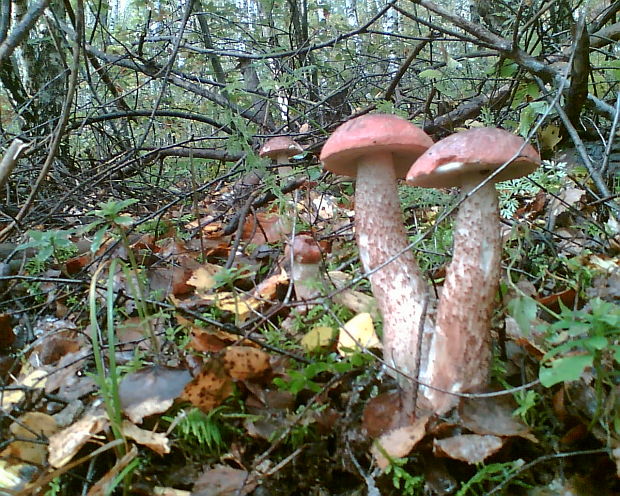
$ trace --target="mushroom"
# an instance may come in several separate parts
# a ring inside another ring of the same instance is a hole
[[[320,270],[322,258],[322,253],[321,248],[312,236],[307,234],[297,234],[292,241],[290,249],[292,252],[291,277],[295,288],[295,292],[298,299],[311,299],[317,296],[320,292],[318,286],[320,282]],[[290,252],[286,254],[287,260],[290,260]]]
[[[266,141],[259,152],[259,157],[268,157],[276,161],[278,168],[278,177],[283,178],[291,174],[292,168],[288,165],[282,166],[289,163],[291,157],[298,154],[304,150],[299,144],[289,137],[285,136],[277,136]]]
[[[403,226],[403,219],[397,191],[397,178],[403,178],[410,165],[433,143],[427,134],[405,119],[393,115],[373,114],[355,118],[338,127],[324,145],[320,157],[325,169],[338,174],[356,177],[355,210],[355,229],[363,269],[368,272],[372,290],[383,318],[383,334],[384,360],[401,374],[394,374],[402,387],[412,391],[412,383],[406,377],[416,377],[418,338],[424,326],[430,326],[427,319],[422,327],[424,301],[427,295],[427,287],[412,252],[407,249],[409,242]]]
[[[455,219],[453,259],[447,271],[437,310],[435,328],[425,371],[421,375],[421,381],[450,392],[466,392],[477,391],[487,385],[491,353],[490,328],[494,302],[500,280],[501,246],[498,199],[494,183],[527,175],[540,166],[540,157],[534,148],[519,137],[501,129],[489,128],[474,128],[450,136],[438,142],[426,151],[412,166],[407,175],[407,181],[414,186],[443,188],[459,186],[465,196]],[[457,397],[425,388],[424,393],[437,413],[445,412],[456,403]],[[477,191],[469,193],[498,168],[502,170]]]

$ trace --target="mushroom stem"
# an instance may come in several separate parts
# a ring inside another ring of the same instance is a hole
[[[491,353],[490,337],[489,333],[494,302],[499,283],[501,264],[501,235],[499,227],[499,216],[498,199],[494,184],[490,182],[461,204],[455,220],[453,251],[453,259],[448,268],[437,310],[436,324],[430,349],[427,367],[421,381],[436,387],[453,392],[465,392],[478,391],[487,385]],[[424,393],[433,406],[433,410],[438,414],[444,413],[458,402],[458,397],[425,388]],[[468,180],[461,186],[464,195],[480,184],[480,176]]]
[[[290,165],[283,165],[290,163],[290,158],[285,155],[278,155],[276,159],[276,164],[278,165],[277,174],[280,179],[284,179],[289,177],[292,173],[293,169]]]
[[[297,297],[301,299],[310,299],[319,295],[320,291],[318,287],[320,283],[320,263],[304,263],[294,262],[291,271],[291,279],[294,284]]]
[[[423,303],[427,293],[427,287],[412,252],[407,250],[408,240],[404,228],[391,152],[370,153],[358,160],[355,202],[356,235],[363,267],[367,273],[402,253],[398,257],[370,274],[369,279],[383,319],[383,336],[384,358],[393,368],[409,377],[417,377],[418,338],[422,327],[419,323],[423,317]],[[400,374],[396,374],[399,385],[411,391],[413,383]]]

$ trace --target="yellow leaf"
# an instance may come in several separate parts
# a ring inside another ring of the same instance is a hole
[[[210,290],[214,287],[216,282],[214,277],[216,273],[220,271],[222,267],[212,264],[205,264],[195,270],[190,278],[188,279],[187,284],[195,287],[198,292],[205,292]]]
[[[560,128],[556,125],[548,125],[542,129],[539,133],[539,141],[542,149],[549,150],[553,150],[561,140],[560,132]]]
[[[25,397],[25,393],[24,391],[30,388],[43,389],[47,381],[48,372],[41,369],[36,369],[29,373],[15,384],[13,385],[19,385],[24,386],[24,390],[20,389],[5,392],[0,399],[0,410],[10,411],[13,406],[20,403]]]
[[[252,297],[247,297],[238,295],[231,292],[224,292],[212,296],[216,307],[224,311],[228,311],[235,314],[240,321],[244,321],[249,315],[253,311],[259,308],[262,304],[262,302]]]
[[[347,355],[352,353],[352,351],[359,350],[363,347],[365,348],[380,347],[381,344],[375,332],[371,316],[369,313],[360,313],[347,322],[340,330],[338,345],[338,350],[341,355]]]
[[[306,352],[310,352],[315,351],[321,348],[328,347],[332,341],[335,333],[335,329],[327,326],[318,326],[313,328],[305,334],[301,341],[301,344]]]

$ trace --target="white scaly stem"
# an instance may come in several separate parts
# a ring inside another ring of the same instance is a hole
[[[421,381],[452,392],[475,392],[484,387],[488,381],[491,353],[490,329],[494,303],[499,284],[501,256],[501,235],[497,194],[493,183],[489,183],[461,204],[455,220],[453,258],[448,268],[437,310],[436,325],[430,348],[427,367],[422,373]],[[438,414],[444,413],[458,403],[458,397],[439,392],[425,387],[422,394],[430,401],[433,411]],[[480,178],[475,178],[462,185],[464,195],[479,184]]]
[[[320,294],[320,290],[319,285],[321,280],[320,277],[320,263],[313,264],[309,263],[302,263],[293,261],[291,272],[291,278],[294,284],[297,297],[301,299],[310,299],[314,298]]]
[[[355,202],[356,232],[362,265],[367,273],[404,251],[399,257],[370,275],[371,286],[383,318],[383,352],[386,362],[402,373],[412,377],[416,377],[417,349],[424,303],[427,293],[427,287],[411,250],[406,250],[409,243],[405,232],[390,153],[374,153],[362,158],[358,163]],[[407,390],[413,390],[411,382],[398,373],[397,378],[400,385]],[[428,318],[425,327],[430,330]]]

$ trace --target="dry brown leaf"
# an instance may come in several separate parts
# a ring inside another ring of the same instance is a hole
[[[58,427],[53,417],[44,413],[36,412],[27,412],[16,421],[10,425],[9,430],[14,437],[20,439],[10,443],[6,449],[2,451],[1,456],[6,457],[15,457],[21,461],[38,465],[43,465],[47,457],[48,450],[47,445],[40,442],[29,442],[25,440],[28,439],[43,441],[58,431]]]
[[[254,479],[250,477],[247,471],[233,468],[221,465],[216,465],[215,467],[204,472],[195,483],[191,496],[223,496],[246,495],[250,493],[255,489],[257,485]]]
[[[191,293],[195,288],[187,283],[193,273],[192,269],[182,265],[181,266],[165,267],[150,267],[147,272],[150,291],[157,293],[158,298],[163,300],[171,294],[178,296],[182,296]]]
[[[398,392],[392,392],[382,393],[366,402],[363,412],[363,417],[362,426],[371,438],[376,438],[388,432],[396,429],[402,426],[403,422],[401,394]]]
[[[106,414],[103,409],[87,412],[79,421],[50,437],[49,444],[49,454],[48,461],[54,468],[59,468],[68,463],[85,444],[108,426],[109,422]]]
[[[238,380],[243,380],[255,378],[264,375],[270,368],[269,362],[270,358],[269,354],[261,350],[246,346],[228,346],[225,351],[222,360],[222,364],[232,378]]]
[[[236,315],[239,322],[245,321],[249,315],[258,309],[263,303],[255,298],[253,297],[230,292],[223,292],[204,298],[214,302],[215,306],[221,310],[230,312]]]
[[[256,288],[253,294],[258,298],[266,300],[272,300],[276,298],[279,286],[288,284],[289,278],[285,271],[281,270],[280,272],[269,277],[261,282]]]
[[[462,425],[476,434],[485,435],[492,435],[505,437],[516,436],[522,437],[533,442],[538,442],[536,438],[530,431],[529,427],[518,418],[512,415],[517,406],[512,397],[506,396],[473,398],[472,399],[464,398],[459,407],[459,413]]]
[[[463,461],[469,464],[475,464],[480,463],[493,454],[500,450],[503,445],[503,441],[500,437],[489,435],[466,434],[438,440],[434,440],[433,450],[436,456],[441,456]]]
[[[160,366],[151,366],[124,376],[119,386],[119,395],[123,411],[131,421],[137,424],[141,423],[145,417],[158,413],[164,413],[181,394],[191,377],[188,371],[183,369],[176,369]]]
[[[586,193],[583,189],[572,187],[567,187],[558,194],[559,199],[553,198],[551,203],[550,212],[552,216],[557,216],[566,211],[582,199]]]
[[[139,444],[147,447],[159,454],[162,455],[170,453],[170,442],[168,438],[165,434],[143,429],[128,421],[124,420],[122,423],[122,429],[123,435],[135,441]]]
[[[430,417],[426,416],[415,420],[413,424],[392,430],[380,436],[372,445],[371,450],[378,467],[384,470],[390,463],[389,458],[401,458],[407,456],[419,441],[423,439],[426,433],[426,426]]]
[[[248,216],[245,221],[242,234],[242,239],[248,241],[252,244],[259,245],[267,243],[273,243],[285,240],[291,232],[291,229],[289,220],[274,213],[266,213],[260,212],[253,216]]]
[[[340,292],[334,295],[334,302],[343,306],[351,310],[355,313],[370,313],[374,321],[380,317],[376,300],[374,297],[353,289],[347,287],[352,279],[352,275],[339,271],[328,271],[328,278]]]
[[[186,385],[182,394],[181,398],[190,402],[195,406],[205,412],[208,412],[220,404],[232,393],[233,387],[233,383],[231,378],[227,373],[222,364],[219,360],[214,358],[209,361],[198,375]]]

